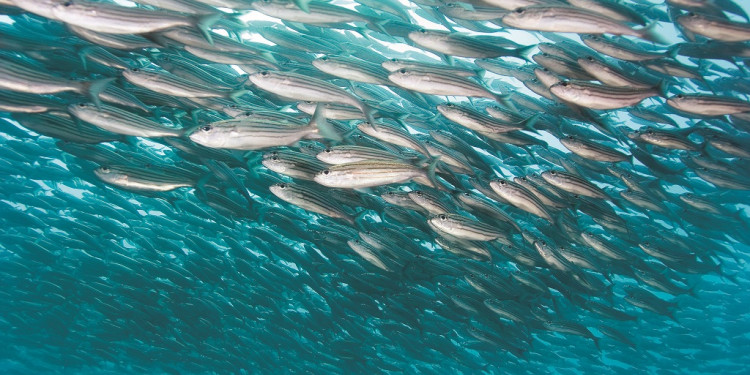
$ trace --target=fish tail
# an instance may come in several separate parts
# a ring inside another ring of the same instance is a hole
[[[368,105],[364,103],[362,103],[360,109],[365,116],[367,121],[373,126],[373,130],[376,122],[374,116],[375,110],[373,109]]]
[[[78,52],[79,57],[84,70],[88,71],[87,61],[87,57],[91,52],[91,50],[95,47],[93,46],[82,47]]]
[[[343,137],[335,129],[326,118],[326,105],[323,103],[317,103],[315,111],[310,121],[310,125],[314,125],[316,127],[317,131],[322,137],[339,142],[343,140]]]
[[[310,13],[309,4],[312,1],[310,0],[293,0],[294,4],[300,9],[307,13]]]
[[[101,106],[101,100],[98,95],[107,88],[106,87],[113,81],[117,79],[113,77],[98,80],[90,81],[83,83],[83,91],[92,101],[98,108]]]
[[[670,45],[671,43],[663,38],[661,34],[655,29],[659,22],[655,21],[648,24],[644,27],[635,31],[638,37],[639,37],[657,44],[666,45]]]
[[[440,159],[440,155],[434,157],[434,158],[430,163],[427,168],[427,176],[429,180],[433,185],[434,188],[439,188],[442,186],[438,182],[436,178],[436,172],[435,174],[436,166],[437,166]]]
[[[535,125],[541,115],[541,114],[537,113],[528,118],[521,123],[523,124],[525,129],[530,130],[534,130],[535,132]]]
[[[532,62],[533,63],[534,61],[531,56],[531,52],[538,46],[535,45],[531,45],[529,46],[521,47],[515,50],[513,55],[528,62]]]
[[[222,15],[221,13],[215,13],[196,17],[194,21],[195,25],[209,43],[209,44],[213,45],[213,39],[211,31],[211,27],[221,19]]]
[[[516,113],[518,113],[518,111],[513,102],[510,100],[511,96],[510,94],[506,94],[502,95],[498,94],[493,94],[494,99],[500,104],[507,108]]]
[[[240,97],[251,92],[250,90],[243,89],[237,90],[230,92],[227,97],[236,103],[240,103],[239,100]]]
[[[655,87],[656,91],[658,92],[659,96],[665,97],[669,94],[668,93],[670,86],[670,82],[666,79],[661,79]]]

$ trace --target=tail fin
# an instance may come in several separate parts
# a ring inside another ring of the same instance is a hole
[[[106,87],[113,81],[117,78],[105,78],[103,79],[86,82],[84,83],[83,88],[84,93],[89,97],[98,109],[101,105],[101,101],[98,95],[107,88]]]
[[[211,27],[222,17],[223,13],[214,13],[216,14],[203,15],[195,18],[195,25],[203,35],[209,44],[213,45],[213,40],[211,31]]]
[[[239,100],[240,97],[248,93],[250,93],[253,91],[243,89],[237,90],[230,92],[227,97],[236,103],[240,103]]]
[[[670,45],[671,43],[663,38],[661,34],[654,28],[658,25],[658,21],[653,21],[644,27],[637,30],[633,30],[637,33],[636,37],[637,36],[657,44],[666,45]]]
[[[519,48],[514,51],[514,56],[524,60],[528,62],[534,63],[534,62],[530,55],[531,51],[533,51],[536,47],[536,45],[529,45],[531,46],[527,46]]]
[[[319,134],[325,138],[339,142],[343,140],[343,138],[328,121],[325,115],[326,110],[325,103],[317,103],[315,111],[310,121],[310,125],[315,125]]]
[[[433,160],[429,165],[427,169],[427,174],[428,178],[433,185],[434,188],[439,189],[442,185],[437,182],[435,171],[436,167],[440,159],[440,156],[436,156]]]

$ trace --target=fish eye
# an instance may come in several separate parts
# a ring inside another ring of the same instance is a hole
[[[523,14],[525,11],[525,9],[523,8],[517,8],[514,12],[518,14]]]
[[[693,12],[689,12],[686,14],[690,17],[697,17],[697,14]]]
[[[423,34],[427,33],[427,30],[425,29],[420,29],[419,32]]]
[[[242,114],[245,116],[251,116],[253,113],[249,111],[245,112]]]
[[[559,84],[564,87],[568,87],[569,86],[569,82],[568,81],[564,81]]]
[[[681,99],[685,98],[684,97],[684,95],[683,94],[680,94],[676,95],[676,98]]]
[[[330,172],[330,170],[325,170],[321,172],[325,175],[328,175]]]
[[[286,185],[288,184],[282,183],[276,186],[280,187],[278,188],[284,189],[288,186]]]
[[[589,61],[594,61],[594,58],[592,56],[588,56],[587,59]]]
[[[399,60],[395,58],[391,58],[390,61],[394,62],[398,62]]]
[[[106,173],[110,172],[110,168],[106,166],[102,166],[101,168],[100,166],[100,171]]]
[[[330,153],[333,151],[329,148],[327,148],[323,151],[326,153]]]
[[[232,109],[236,109],[240,107],[239,106],[235,104],[230,104],[232,105],[227,106]]]
[[[570,140],[574,140],[575,138],[574,136],[570,135],[566,137],[566,138]]]
[[[654,131],[652,130],[648,130],[647,129],[646,134],[653,135],[654,133]]]
[[[64,3],[63,2],[63,6],[68,7],[74,4],[73,3],[72,1],[68,1]]]
[[[647,241],[643,243],[643,246],[650,247],[651,245],[649,241]]]
[[[139,68],[134,68],[130,70],[133,72],[139,72],[142,70]]]
[[[440,220],[444,221],[447,220],[447,216],[443,214],[441,214],[438,216]]]
[[[272,162],[273,161],[277,161],[279,160],[278,156],[275,156],[275,155],[271,157]]]
[[[499,182],[499,184],[504,186],[505,184],[506,186],[506,181],[502,180]]]
[[[264,72],[260,72],[260,75],[266,77],[264,76],[268,76],[270,73],[267,71],[262,71]]]
[[[328,60],[328,56],[324,56],[319,59],[325,61],[326,61]]]
[[[212,130],[212,127],[210,125],[206,125],[200,128],[200,130],[204,132],[208,132]]]
[[[78,106],[80,108],[85,108],[86,106],[86,104],[84,103],[79,103]]]
[[[415,191],[415,193],[418,197],[422,197],[424,195],[422,191]]]
[[[551,169],[550,174],[554,176],[555,175],[558,173],[554,170],[552,170]]]
[[[547,245],[546,241],[542,240],[541,242],[540,240],[540,244],[543,246],[547,246]]]
[[[402,68],[401,70],[400,68],[398,72],[401,74],[406,74],[407,72],[407,70]]]
[[[468,197],[471,195],[467,192],[464,192],[463,195]]]

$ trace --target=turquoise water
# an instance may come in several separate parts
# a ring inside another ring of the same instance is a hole
[[[83,144],[43,135],[21,125],[23,115],[0,111],[0,281],[0,372],[12,374],[62,373],[173,374],[302,373],[654,373],[747,374],[750,357],[747,190],[720,188],[702,180],[684,160],[691,155],[704,155],[746,177],[747,160],[702,147],[694,151],[667,149],[630,141],[623,135],[644,125],[625,109],[596,112],[621,134],[614,136],[588,122],[563,116],[563,105],[539,98],[545,113],[566,135],[574,125],[594,133],[590,138],[626,153],[638,148],[679,172],[663,173],[639,160],[617,163],[618,167],[656,183],[643,183],[648,195],[662,202],[667,213],[651,211],[619,198],[628,187],[602,164],[577,158],[560,143],[556,126],[526,132],[536,145],[512,146],[478,136],[440,116],[434,107],[447,101],[483,108],[499,104],[490,99],[423,95],[404,89],[357,83],[316,72],[310,62],[323,54],[282,48],[261,37],[263,27],[284,25],[277,19],[249,9],[234,19],[248,23],[234,29],[246,42],[266,45],[281,69],[334,82],[381,111],[393,109],[393,116],[411,114],[404,122],[420,142],[435,142],[427,131],[441,129],[473,142],[472,172],[438,173],[448,185],[452,176],[462,184],[441,192],[409,181],[384,187],[335,190],[272,171],[260,163],[265,153],[275,151],[319,152],[338,143],[326,138],[249,151],[197,148],[184,136],[175,141],[157,137],[116,136],[117,141]],[[618,232],[593,219],[590,209],[563,193],[564,208],[551,210],[556,218],[571,217],[572,233],[504,202],[498,204],[524,232],[459,204],[451,190],[480,193],[468,179],[510,178],[571,167],[611,196],[606,207],[624,220],[627,232]],[[122,78],[122,70],[79,52],[90,45],[66,29],[63,22],[48,21],[8,6],[1,31],[12,43],[0,44],[3,61],[22,62],[71,81],[119,77],[111,84],[133,94],[139,89]],[[471,58],[452,58],[421,49],[408,40],[356,21],[328,29],[288,22],[286,26],[344,48],[340,51],[370,61],[395,57],[478,69]],[[503,230],[499,240],[475,242],[492,256],[448,250],[435,242],[440,233],[426,224],[432,214],[413,205],[404,210],[406,218],[380,197],[395,190],[433,192],[454,212]],[[677,57],[673,59],[699,71],[703,79],[670,78],[670,93],[715,93],[747,100],[745,62]],[[165,164],[200,178],[191,185],[164,192],[126,190],[105,182],[95,175],[97,168],[123,163],[146,169]],[[502,30],[493,23],[458,23],[441,18],[438,8],[398,2],[415,26],[438,29],[448,25],[462,32],[506,37],[521,45],[568,40],[581,45],[576,35]],[[197,127],[230,117],[219,108],[230,101],[179,101],[175,108],[141,92],[137,97],[150,106],[147,112],[131,111],[170,127]],[[339,199],[353,222],[311,212],[271,195],[269,187],[280,182],[301,184]],[[670,116],[677,125],[649,124],[667,130],[711,126],[744,145],[747,130],[722,118],[695,118],[671,112],[663,97],[652,97],[638,105]],[[532,243],[541,239],[584,252],[596,267],[562,272],[540,258]],[[245,85],[252,93],[239,98],[239,107],[298,115],[296,103]],[[105,49],[122,59],[142,66],[156,62],[158,54],[183,52],[178,42],[133,50]],[[613,261],[595,252],[575,235],[593,230],[630,255],[626,262]],[[491,91],[539,97],[514,78],[482,70],[480,79]],[[628,289],[637,286],[663,300],[669,313],[656,313],[627,301]],[[374,236],[385,246],[375,255],[386,267],[366,258],[346,243],[364,234]],[[678,197],[688,191],[726,208],[722,216],[690,209]],[[680,292],[668,293],[648,285],[633,273],[646,268],[672,281]],[[346,144],[372,145],[353,126],[362,120],[338,121]],[[64,106],[88,100],[84,94],[33,95],[31,102],[58,101]],[[684,42],[683,35],[666,19],[654,26],[671,45]],[[588,329],[588,337],[549,329],[553,322],[572,322]],[[639,249],[650,240],[667,248],[661,259]],[[514,320],[487,307],[496,301],[516,315]],[[221,71],[230,76],[253,72],[235,64]],[[544,291],[519,281],[519,274],[539,280]],[[393,19],[380,11],[359,7],[361,14]],[[662,259],[685,249],[688,260],[672,261]],[[378,102],[364,97],[369,89],[389,98]],[[192,57],[196,62],[219,69],[228,66]],[[42,39],[50,48],[33,45],[24,35]],[[385,146],[401,157],[416,152]],[[659,4],[649,11],[666,14],[666,6]],[[702,144],[707,139],[690,134],[689,141]],[[609,315],[594,306],[615,308]],[[534,264],[523,264],[520,252]],[[149,41],[163,43],[154,33]],[[521,59],[497,58],[521,64]],[[334,2],[353,9],[351,2]],[[661,50],[644,42],[642,48]],[[231,35],[217,27],[215,34]]]

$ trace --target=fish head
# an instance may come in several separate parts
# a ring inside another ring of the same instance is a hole
[[[196,143],[207,147],[220,148],[224,145],[231,135],[227,130],[227,128],[207,124],[197,128],[189,134],[190,140]]]
[[[287,78],[280,75],[270,71],[266,70],[258,72],[249,75],[249,81],[258,87],[265,90],[274,89],[278,89],[284,87],[286,79]]]
[[[550,92],[554,95],[565,101],[569,101],[574,102],[578,99],[582,90],[580,90],[571,83],[567,81],[561,81],[549,87]]]
[[[391,59],[385,61],[381,63],[382,67],[390,72],[396,71],[397,70],[404,66],[404,63],[400,60],[395,58],[391,58]]]
[[[279,156],[277,152],[271,152],[263,155],[262,165],[271,170],[278,173],[285,173],[289,168],[291,163],[288,162]]]
[[[535,22],[539,22],[542,18],[543,12],[536,12],[533,8],[525,7],[520,7],[504,15],[501,22],[509,27],[518,28],[522,29]]]
[[[94,111],[98,111],[98,109],[94,103],[87,103],[82,102],[78,103],[72,104],[67,107],[69,114],[70,112],[73,116],[80,117],[81,114],[90,112]]]
[[[281,198],[279,199],[284,199],[289,196],[291,189],[290,189],[288,184],[286,183],[279,183],[273,185],[269,187],[269,189],[275,196]]]
[[[429,74],[422,72],[415,71],[404,68],[401,68],[393,72],[388,75],[388,79],[393,82],[397,85],[408,88],[411,87],[416,87],[424,81],[429,81]]]
[[[125,185],[128,181],[128,175],[115,167],[105,166],[101,166],[94,170],[94,174],[100,179],[105,182],[112,185],[121,186]]]
[[[408,38],[414,42],[421,45],[426,44],[432,44],[446,40],[450,38],[450,33],[443,31],[420,29],[419,30],[413,31],[408,34]]]

